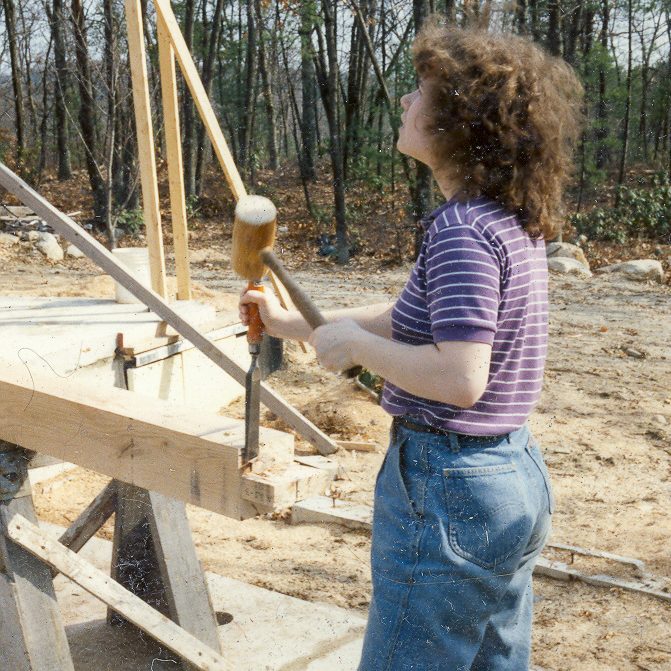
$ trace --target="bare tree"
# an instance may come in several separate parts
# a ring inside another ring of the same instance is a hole
[[[16,24],[16,18],[14,0],[2,0],[3,4],[9,49],[12,85],[14,96],[14,106],[16,138],[16,162],[18,171],[23,173],[24,167],[25,147],[23,92],[18,46]]]

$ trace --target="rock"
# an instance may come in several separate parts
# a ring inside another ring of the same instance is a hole
[[[38,234],[39,238],[35,244],[35,247],[50,260],[55,261],[63,260],[64,254],[61,247],[53,234],[44,232]]]
[[[15,245],[19,242],[19,238],[13,235],[5,233],[0,233],[0,246],[4,246],[7,247]]]
[[[665,416],[661,414],[656,414],[653,418],[654,423],[664,426],[668,424],[668,420]]]
[[[31,231],[24,232],[22,235],[22,239],[26,241],[35,242],[40,239],[40,232],[39,232],[35,230],[29,230]]]
[[[596,272],[601,274],[610,273],[619,273],[623,275],[628,279],[640,281],[652,280],[661,283],[664,281],[664,271],[660,261],[651,259],[642,259],[623,262],[599,268]]]
[[[86,255],[78,248],[75,245],[71,244],[66,248],[65,255],[75,258],[81,258]]]
[[[579,246],[568,243],[558,242],[552,242],[547,245],[546,250],[546,254],[548,258],[571,258],[577,260],[589,269],[589,264],[582,249]]]
[[[562,257],[558,258],[554,257],[548,259],[548,269],[552,272],[577,275],[583,277],[591,277],[592,273],[587,265],[574,258]]]

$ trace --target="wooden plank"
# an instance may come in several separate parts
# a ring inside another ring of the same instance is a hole
[[[94,499],[60,537],[59,542],[73,551],[78,552],[96,533],[115,512],[117,484],[112,480]]]
[[[372,507],[349,502],[324,496],[317,496],[297,502],[292,506],[291,519],[291,524],[308,523],[316,524],[333,523],[353,529],[362,529],[370,531],[372,526]]]
[[[31,496],[25,495],[0,505],[0,668],[15,671],[74,671],[69,648],[55,595],[50,569],[24,549],[7,540],[6,531],[14,518],[28,519],[33,523],[37,523]]]
[[[144,220],[150,264],[152,287],[156,293],[163,297],[167,296],[164,253],[162,235],[153,132],[152,124],[141,8],[141,0],[126,0],[125,4],[130,67],[131,71],[141,180],[142,186]]]
[[[20,515],[16,515],[8,525],[8,535],[17,544],[65,575],[91,594],[105,603],[156,640],[202,671],[232,671],[234,666],[210,648],[114,581],[102,572],[72,552],[44,534],[37,526]]]
[[[191,300],[191,283],[190,279],[186,203],[183,179],[183,165],[179,126],[179,117],[174,52],[165,23],[159,14],[157,18],[158,44],[165,137],[169,182],[174,253],[177,281],[177,299],[184,300]]]
[[[246,371],[183,318],[159,295],[136,280],[115,258],[108,250],[73,221],[58,210],[30,187],[4,164],[0,163],[0,184],[33,209],[59,233],[78,248],[146,305],[240,384],[244,386]],[[265,384],[261,382],[261,402],[316,447],[322,455],[333,454],[337,449],[335,442],[284,400],[281,396]]]
[[[192,94],[193,98],[230,188],[236,200],[243,196],[247,193],[225,139],[213,109],[171,7],[169,0],[155,0],[154,4],[158,15],[163,21],[168,31],[178,61],[186,83]]]
[[[240,454],[244,444],[243,422],[215,416],[195,413],[190,409],[147,398],[121,389],[103,389],[69,384],[66,380],[34,370],[19,369],[3,365],[0,369],[0,439],[71,462],[117,479],[149,489],[235,518],[239,518]],[[265,441],[272,442],[273,429],[261,429]]]

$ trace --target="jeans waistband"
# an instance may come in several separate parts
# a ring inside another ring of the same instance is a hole
[[[506,433],[497,435],[488,435],[482,436],[458,433],[436,427],[415,421],[405,416],[394,416],[393,421],[394,427],[403,427],[415,431],[436,435],[443,436],[449,439],[451,444],[456,441],[461,445],[468,445],[469,443],[486,444],[496,444],[506,440],[510,443],[510,434]]]

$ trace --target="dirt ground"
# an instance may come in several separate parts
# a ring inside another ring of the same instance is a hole
[[[552,477],[557,503],[551,542],[570,544],[642,559],[653,574],[671,579],[671,286],[615,281],[612,276],[597,276],[588,280],[553,275],[551,281],[551,342],[543,398],[529,423],[542,444]],[[198,509],[189,510],[199,556],[208,570],[301,598],[332,603],[366,612],[369,596],[369,534],[326,525],[291,526],[283,519],[255,519],[238,522]],[[573,582],[567,583],[541,577],[537,579],[533,663],[551,671],[646,671],[671,669],[671,604],[648,596]],[[390,419],[368,396],[348,382],[319,368],[313,357],[288,344],[286,350],[287,367],[273,376],[271,384],[323,429],[335,437],[375,441],[381,447],[375,452],[338,452],[337,459],[346,468],[346,478],[335,483],[345,499],[371,504],[374,476],[382,461]],[[23,245],[21,249],[0,250],[0,294],[112,296],[112,283],[84,259],[49,265]],[[404,283],[409,267],[374,271],[342,271],[325,262],[296,274],[324,307],[373,302],[392,298]],[[40,518],[67,526],[105,483],[106,478],[77,468],[38,486],[35,493]],[[214,302],[220,310],[235,305],[238,283],[228,272],[226,247],[196,251],[193,266],[198,298]],[[242,416],[241,402],[223,410],[227,415]],[[609,562],[599,569],[614,574],[622,569]],[[297,440],[298,451],[309,451],[309,445]],[[266,415],[264,423],[273,426],[273,418]]]

